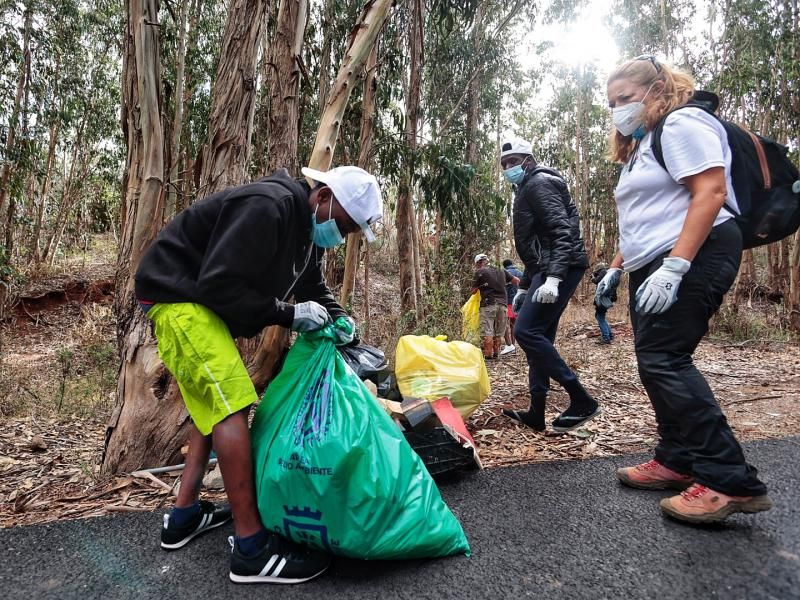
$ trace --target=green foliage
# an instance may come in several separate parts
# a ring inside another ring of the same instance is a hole
[[[461,339],[462,329],[460,307],[469,297],[468,291],[473,272],[465,264],[461,249],[461,236],[448,231],[441,239],[440,251],[436,260],[432,262],[433,271],[431,275],[424,299],[422,309],[423,318],[417,322],[415,330],[416,335],[447,335],[450,340]]]
[[[793,337],[790,331],[786,329],[783,316],[778,306],[762,306],[757,310],[752,310],[745,307],[738,307],[726,302],[714,318],[710,332],[712,337],[737,343],[752,342],[766,343],[772,341],[791,341]]]

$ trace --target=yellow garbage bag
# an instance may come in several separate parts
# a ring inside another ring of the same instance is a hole
[[[415,397],[433,401],[446,396],[465,420],[488,396],[491,390],[488,374],[481,350],[469,343],[461,341],[449,342],[427,336],[406,335],[400,338],[396,347],[395,362],[395,375],[401,394],[405,397]]]
[[[480,325],[480,304],[481,298],[480,291],[475,291],[461,308],[462,320],[462,336],[465,341],[477,343],[480,337],[479,333]]]

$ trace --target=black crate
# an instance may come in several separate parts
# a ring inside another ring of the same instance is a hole
[[[405,431],[404,435],[412,448],[422,459],[430,474],[435,477],[447,474],[477,469],[478,465],[473,448],[464,446],[447,428],[439,426],[425,432],[413,431]]]

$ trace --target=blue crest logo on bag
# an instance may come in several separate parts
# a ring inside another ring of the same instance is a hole
[[[328,539],[328,528],[321,523],[322,517],[322,512],[318,510],[313,510],[309,507],[300,508],[296,506],[290,507],[283,505],[286,516],[283,521],[284,525],[284,533],[286,537],[300,543],[304,543],[311,546],[325,549],[332,552],[334,546],[339,545],[336,541]]]
[[[330,369],[325,368],[304,396],[293,427],[294,444],[298,446],[306,446],[307,443],[312,445],[324,441],[328,434],[332,414],[331,393],[331,379],[332,374]]]

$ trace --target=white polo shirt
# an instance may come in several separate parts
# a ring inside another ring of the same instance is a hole
[[[642,139],[632,167],[630,161],[624,165],[615,191],[620,233],[619,250],[624,260],[623,267],[626,272],[635,271],[674,247],[679,237],[689,208],[690,192],[681,182],[688,176],[695,175],[713,167],[724,166],[727,191],[727,204],[739,212],[731,182],[731,154],[725,129],[718,120],[701,109],[689,107],[675,112],[667,116],[661,139],[663,155],[667,170],[660,166],[651,149],[652,131]],[[723,207],[714,222],[714,227],[734,217]]]

